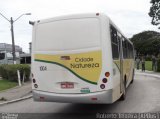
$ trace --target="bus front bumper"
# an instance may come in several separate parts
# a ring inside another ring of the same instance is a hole
[[[107,104],[109,103],[113,103],[112,96],[112,91],[110,88],[110,90],[99,92],[92,93],[80,94],[61,94],[46,92],[37,90],[33,90],[33,97],[34,101],[49,102],[55,102],[72,103],[100,103],[104,104],[103,103]]]

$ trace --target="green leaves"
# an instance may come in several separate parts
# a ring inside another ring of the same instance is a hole
[[[0,65],[0,74],[2,78],[8,80],[13,81],[17,81],[17,70],[21,71],[20,72],[21,77],[23,77],[23,73],[25,72],[26,78],[26,80],[29,80],[30,72],[30,66],[26,64],[15,64],[11,65],[3,64],[5,65]]]
[[[152,16],[152,20],[151,23],[154,25],[159,25],[160,23],[160,0],[151,0],[151,2],[149,2],[153,5],[150,7],[150,12],[148,13],[151,18]]]
[[[138,54],[142,54],[146,55],[148,54],[150,55],[155,54],[155,55],[159,53],[160,53],[160,33],[152,31],[144,31],[144,32],[134,35],[131,39],[131,40],[134,44],[136,50]]]

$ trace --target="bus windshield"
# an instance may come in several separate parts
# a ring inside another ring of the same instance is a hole
[[[96,47],[100,46],[100,24],[99,19],[95,18],[82,18],[78,19],[69,19],[56,21],[44,23],[39,24],[36,29],[36,43],[35,43],[37,52],[38,51],[60,51],[67,50],[82,49],[87,48]]]

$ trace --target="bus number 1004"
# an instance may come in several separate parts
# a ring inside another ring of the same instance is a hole
[[[40,66],[40,71],[46,71],[47,69],[47,67],[45,66]]]

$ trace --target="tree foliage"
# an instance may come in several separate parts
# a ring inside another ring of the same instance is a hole
[[[131,41],[132,41],[137,52],[137,54],[141,54],[148,55],[146,54],[152,55],[152,54],[156,55],[160,53],[160,33],[153,31],[145,31],[134,35],[131,39]]]
[[[159,25],[160,23],[160,0],[151,0],[152,7],[151,5],[150,9],[149,16],[153,18],[152,19],[151,23],[154,25]],[[160,27],[159,26],[159,28],[160,28]]]

